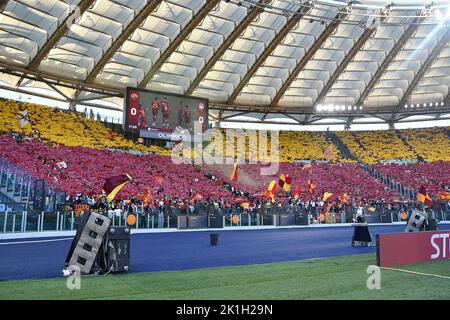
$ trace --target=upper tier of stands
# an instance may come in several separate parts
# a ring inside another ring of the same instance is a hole
[[[0,100],[0,131],[22,132],[29,136],[50,141],[54,143],[69,146],[82,146],[90,148],[102,149],[107,148],[130,149],[143,152],[147,152],[151,151],[159,153],[171,154],[160,147],[153,146],[149,148],[142,145],[133,143],[131,140],[126,139],[119,135],[111,134],[111,130],[109,129],[100,122],[85,117],[84,114],[65,111],[58,109],[30,103],[23,103],[22,108],[27,110],[30,124],[21,129],[18,121],[19,105],[17,102],[9,100]]]
[[[329,141],[323,132],[292,131],[283,131],[279,133],[280,149],[280,162],[292,162],[297,159],[302,159],[326,161],[327,160],[326,153],[327,149],[331,146],[332,154],[330,161],[332,163],[350,163],[355,161],[344,158],[336,146]]]
[[[82,146],[90,148],[102,149],[106,148],[129,149],[145,152],[151,152],[161,155],[170,155],[171,151],[167,149],[155,146],[147,147],[133,142],[119,135],[111,136],[111,131],[103,123],[87,118],[82,113],[71,113],[53,108],[27,103],[23,103],[22,107],[27,109],[32,124],[20,129],[18,122],[19,105],[16,101],[6,100],[0,100],[0,131],[22,132],[27,135],[67,146]],[[375,164],[384,160],[403,160],[412,161],[423,160],[427,162],[440,161],[450,161],[450,141],[447,128],[370,131],[345,131],[335,132],[350,152],[362,161],[369,164]],[[324,132],[289,131],[280,131],[279,136],[279,162],[293,162],[297,160],[303,160],[322,161],[326,160],[326,151],[332,150],[331,163],[350,163],[355,162],[343,157],[338,147],[330,141]],[[236,152],[245,149],[246,159],[268,160],[260,158],[257,151],[260,146],[247,140],[233,140],[232,144]],[[216,151],[216,155],[225,156],[229,155],[226,149],[227,142],[231,142],[231,138],[226,133],[230,131],[222,129],[223,148]],[[267,148],[270,155],[270,133]]]
[[[233,154],[238,156],[238,152],[245,152],[245,160],[270,161],[271,151],[271,144],[276,143],[272,148],[277,148],[279,158],[276,162],[294,162],[296,159],[303,160],[326,161],[326,150],[331,147],[332,155],[329,162],[334,163],[350,163],[355,161],[344,158],[336,146],[330,142],[324,132],[288,131],[280,131],[278,135],[278,140],[279,144],[275,142],[272,131],[256,131],[248,130],[244,132],[221,129],[215,132],[212,136],[212,141],[221,141],[222,148],[218,147],[215,154],[221,157],[228,158],[234,158]],[[262,134],[267,135],[267,143],[263,148],[268,151],[260,154],[259,150],[262,146]],[[253,140],[249,136],[255,133],[260,137]],[[241,139],[235,137],[240,135]]]
[[[450,161],[450,149],[449,128],[430,128],[428,129],[416,129],[402,130],[401,133],[408,145],[410,145],[413,151],[417,153],[425,162],[444,161]]]
[[[450,161],[450,140],[448,134],[448,128],[432,128],[430,129],[418,129],[396,130],[352,132],[348,131],[344,131],[336,132],[336,134],[352,153],[362,161],[369,164],[374,164],[381,161],[396,160],[401,160],[412,161],[423,160],[427,162],[440,161]]]
[[[344,131],[336,132],[336,134],[348,148],[350,152],[360,159],[362,161],[369,164],[373,164],[383,160],[403,160],[412,161],[417,160],[417,155],[404,143],[395,130],[383,131],[370,131],[356,132]]]

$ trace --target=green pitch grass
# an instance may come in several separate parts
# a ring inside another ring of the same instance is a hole
[[[366,284],[368,277],[367,266],[375,264],[375,254],[366,254],[334,258],[230,267],[214,268],[167,272],[158,272],[82,277],[80,290],[70,290],[66,288],[66,278],[0,282],[0,299],[169,299],[450,299],[450,280],[446,279],[387,270],[381,270],[381,289],[368,290]],[[450,260],[404,266],[398,268],[419,272],[450,276]]]

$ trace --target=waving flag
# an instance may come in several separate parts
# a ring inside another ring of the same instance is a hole
[[[277,190],[278,186],[278,183],[277,185],[276,180],[272,180],[267,189],[265,195],[266,199],[272,198],[272,202],[275,202],[275,194]]]
[[[334,194],[329,192],[325,192],[323,198],[323,202],[332,201],[336,199],[338,197]]]
[[[450,192],[439,192],[439,198],[443,200],[450,200]]]
[[[151,196],[150,190],[150,186],[149,188],[148,186],[145,194],[143,198],[143,202],[144,206],[147,206],[149,204]]]
[[[279,178],[278,184],[285,192],[289,192],[292,181],[292,178],[287,175],[281,174]]]
[[[308,179],[307,184],[307,191],[312,194],[317,187],[313,182],[312,179]]]
[[[300,191],[300,186],[298,186],[293,190],[292,195],[296,201],[299,197]]]
[[[118,192],[130,181],[132,180],[132,177],[127,174],[123,175],[122,175],[111,177],[105,180],[104,187],[103,185],[102,191],[107,194],[107,201],[111,202],[115,197]]]
[[[238,165],[237,161],[234,165],[232,173],[230,179],[232,181],[237,181],[238,177]]]
[[[432,200],[430,196],[428,195],[424,186],[421,186],[419,190],[418,198],[417,200],[428,206],[432,206]]]
[[[347,193],[344,193],[341,197],[341,203],[344,204],[348,201],[348,198]]]

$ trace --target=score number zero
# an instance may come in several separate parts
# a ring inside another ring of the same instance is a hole
[[[130,108],[130,113],[133,117],[134,116],[137,114],[137,109],[135,107],[131,107],[133,108]],[[204,121],[204,117],[202,116],[201,116],[198,118],[198,122],[201,123],[205,122]]]

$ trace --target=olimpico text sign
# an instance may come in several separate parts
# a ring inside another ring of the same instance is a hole
[[[377,265],[381,267],[404,264],[450,259],[450,231],[429,231],[425,232],[404,233],[384,234],[377,235]]]

